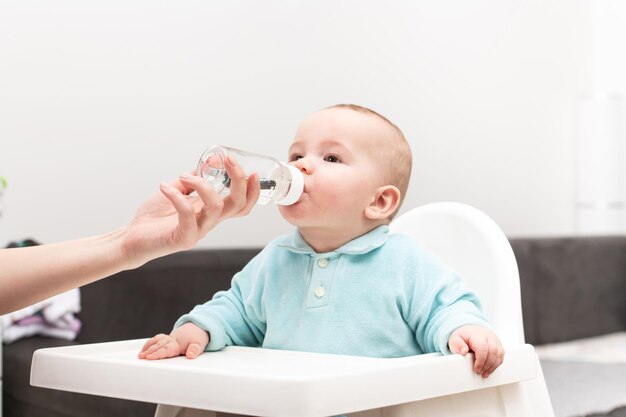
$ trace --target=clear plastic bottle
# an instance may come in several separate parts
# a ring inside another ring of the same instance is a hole
[[[197,169],[198,175],[206,179],[220,195],[225,196],[230,193],[230,179],[225,168],[226,157],[230,155],[238,162],[246,174],[255,173],[259,176],[261,192],[257,204],[264,205],[271,201],[281,205],[291,205],[298,201],[303,191],[304,185],[303,174],[295,167],[279,161],[271,157],[219,145],[214,145],[205,151],[200,158]]]

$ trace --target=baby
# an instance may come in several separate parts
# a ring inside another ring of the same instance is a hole
[[[499,339],[486,322],[475,294],[464,287],[462,279],[452,270],[410,238],[399,234],[390,235],[388,225],[400,206],[407,189],[411,170],[411,150],[400,129],[378,113],[356,105],[337,105],[314,113],[302,122],[289,149],[289,162],[304,173],[304,193],[297,203],[279,208],[283,218],[298,228],[293,233],[273,240],[232,279],[232,286],[180,318],[169,335],[160,334],[150,339],[141,350],[138,357],[151,360],[183,355],[191,359],[206,351],[219,350],[228,345],[259,346],[266,348],[391,358],[433,352],[468,354],[474,352],[474,371],[486,378],[503,362],[504,350]]]

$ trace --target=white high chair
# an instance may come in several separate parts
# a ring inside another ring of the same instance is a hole
[[[519,275],[515,256],[508,240],[497,224],[480,210],[464,204],[447,202],[428,204],[409,211],[396,219],[391,225],[391,231],[411,236],[453,268],[465,279],[466,285],[477,292],[483,304],[483,310],[507,350],[505,361],[511,361],[510,351],[524,344],[524,337]],[[537,376],[529,381],[495,387],[485,390],[472,391],[465,394],[440,398],[409,405],[414,414],[406,413],[401,416],[431,415],[431,409],[443,410],[432,415],[453,416],[555,416],[552,407],[539,361],[535,354]],[[457,400],[455,409],[449,404],[453,398],[461,399],[463,405]]]
[[[227,347],[221,351],[204,354],[192,361],[181,357],[158,361],[137,360],[137,354],[144,341],[140,340],[46,349],[35,351],[31,373],[31,385],[162,404],[157,411],[157,417],[209,415],[204,410],[272,417],[320,417],[348,413],[353,417],[475,416],[550,417],[554,415],[539,362],[532,346],[524,344],[518,271],[514,255],[507,239],[497,225],[482,212],[466,205],[455,203],[435,203],[416,208],[399,217],[391,226],[392,232],[410,234],[460,273],[481,296],[486,314],[507,349],[504,362],[489,378],[484,379],[473,372],[471,356],[430,354],[394,359],[369,358],[239,347]]]

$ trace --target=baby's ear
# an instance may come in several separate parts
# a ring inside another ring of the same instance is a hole
[[[365,217],[372,220],[382,220],[390,218],[397,209],[400,203],[401,197],[401,193],[398,188],[392,185],[386,185],[378,188],[375,195],[374,199],[365,210]]]

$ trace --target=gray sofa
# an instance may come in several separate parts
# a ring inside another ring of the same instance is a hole
[[[511,239],[520,270],[526,340],[533,344],[544,344],[626,330],[626,237],[602,238]],[[82,288],[82,331],[75,343],[90,343],[148,337],[160,332],[168,332],[176,319],[196,304],[204,302],[216,291],[228,288],[233,277],[260,249],[238,249],[234,250],[198,250],[173,255],[153,261],[136,270],[124,272]],[[5,417],[77,417],[104,416],[151,417],[156,407],[148,404],[31,387],[28,382],[32,352],[39,348],[65,345],[69,342],[36,337],[19,341],[4,347],[3,361],[4,377],[3,403]],[[626,407],[605,415],[616,417],[626,415]]]
[[[537,345],[565,342],[612,333],[626,331],[626,237],[552,239],[520,239],[511,241],[518,263],[520,273],[525,333],[528,342]],[[626,417],[626,363],[620,362],[606,363],[587,361],[584,357],[570,355],[563,360],[542,359],[542,366],[555,411],[556,417],[592,416]]]

